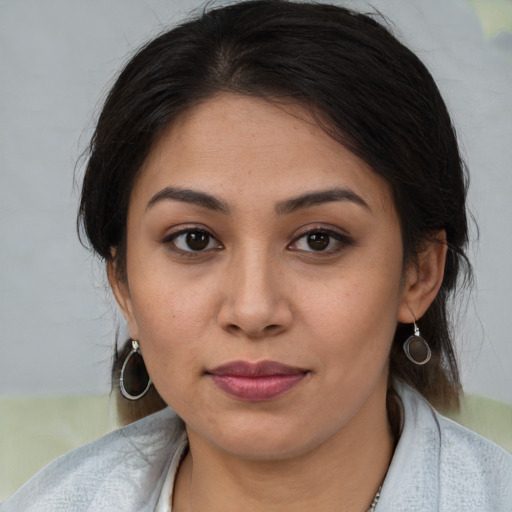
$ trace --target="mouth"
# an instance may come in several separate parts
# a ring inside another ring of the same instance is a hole
[[[235,361],[220,366],[206,372],[216,386],[229,395],[245,401],[255,402],[266,401],[279,397],[299,385],[309,372],[305,369],[286,365],[273,361],[263,361],[256,363],[252,363],[244,361]]]

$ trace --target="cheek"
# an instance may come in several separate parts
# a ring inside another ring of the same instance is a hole
[[[390,275],[382,272],[374,273],[367,273],[365,278],[356,275],[331,283],[314,295],[310,295],[304,307],[306,323],[315,340],[316,349],[322,363],[326,365],[336,365],[340,371],[329,376],[334,379],[351,376],[354,380],[372,373],[378,374],[385,366],[396,327],[398,310],[400,299],[399,273],[395,269]]]
[[[215,303],[216,299],[213,293],[206,293],[213,288],[175,274],[167,276],[165,272],[155,271],[140,276],[132,287],[132,310],[143,355],[152,378],[157,385],[160,380],[167,379],[176,380],[179,376],[192,377],[197,374],[209,340],[207,334],[212,331],[212,324],[216,316]]]
[[[151,266],[142,263],[137,266],[131,274],[130,286],[133,315],[142,343],[147,338],[152,344],[165,343],[165,339],[172,335],[176,340],[182,338],[193,329],[200,329],[211,314],[212,288],[204,279],[197,276],[189,269],[181,269],[171,265],[164,255],[155,256],[150,253],[145,261],[153,261]]]

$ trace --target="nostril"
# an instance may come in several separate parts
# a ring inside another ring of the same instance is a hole
[[[245,329],[235,324],[230,324],[224,327],[228,332],[234,335],[240,336],[241,335],[247,336],[249,338],[257,339],[276,335],[282,330],[282,326],[275,324],[268,325],[261,329],[253,330],[246,328]]]
[[[230,324],[226,326],[227,331],[233,334],[237,334],[241,332],[242,330],[240,327],[234,324]]]
[[[273,299],[267,301],[258,299],[259,295],[255,298],[247,295],[231,297],[223,301],[217,315],[217,321],[219,326],[224,330],[235,336],[245,336],[249,338],[260,339],[264,337],[276,336],[289,328],[292,322],[293,316],[290,305],[284,300],[278,301]]]

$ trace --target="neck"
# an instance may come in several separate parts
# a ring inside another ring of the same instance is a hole
[[[181,467],[175,485],[173,510],[177,512],[194,512],[206,510],[210,512],[237,512],[241,510],[249,512],[272,512],[321,510],[325,512],[356,511],[366,512],[384,478],[392,456],[393,444],[386,412],[384,395],[378,402],[382,407],[376,412],[374,400],[364,406],[356,418],[322,444],[298,456],[281,460],[247,460],[228,453],[209,443],[188,427],[190,450]]]

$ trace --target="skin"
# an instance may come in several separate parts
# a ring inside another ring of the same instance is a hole
[[[441,283],[446,248],[444,244],[428,244],[415,265],[404,267],[400,226],[388,184],[357,157],[325,134],[299,105],[275,105],[263,100],[223,93],[201,104],[174,122],[155,144],[132,191],[127,223],[126,281],[118,281],[113,263],[108,276],[133,338],[139,340],[148,371],[161,397],[186,421],[190,450],[180,468],[175,487],[173,511],[183,511],[366,510],[384,477],[394,449],[385,406],[388,372],[388,356],[397,322],[411,322],[427,310]],[[217,386],[206,372],[222,364],[239,360],[254,362],[271,360],[307,370],[306,376],[297,386],[274,399],[255,403],[233,398]],[[182,231],[210,233],[205,249],[192,251]],[[337,190],[337,194],[307,202],[290,201],[310,193]],[[320,237],[328,246],[313,251],[307,233]],[[221,204],[201,201],[182,190],[206,193]]]

